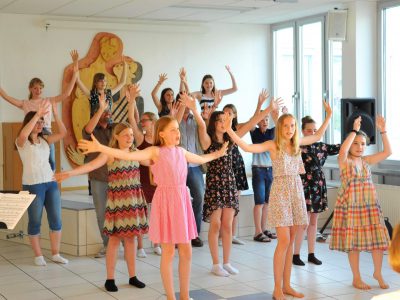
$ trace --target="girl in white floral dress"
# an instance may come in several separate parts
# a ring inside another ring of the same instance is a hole
[[[324,106],[327,114],[324,122],[315,135],[299,138],[299,132],[296,120],[291,114],[284,114],[278,119],[275,140],[266,142],[259,144],[248,144],[238,137],[231,128],[229,116],[227,114],[225,127],[229,135],[236,144],[246,152],[258,153],[269,151],[271,157],[273,168],[273,175],[274,179],[272,184],[269,204],[268,219],[268,225],[276,228],[278,240],[274,255],[274,280],[275,284],[273,294],[273,299],[278,300],[285,300],[285,294],[300,298],[304,297],[303,293],[298,292],[291,287],[290,282],[291,266],[292,268],[293,245],[298,227],[306,225],[308,221],[303,189],[301,179],[299,174],[304,173],[304,169],[301,156],[300,145],[308,145],[317,142],[325,132],[332,114],[332,111],[328,103],[324,101]]]

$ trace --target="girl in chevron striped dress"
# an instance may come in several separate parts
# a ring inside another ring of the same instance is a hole
[[[108,169],[108,183],[107,200],[105,212],[105,219],[103,233],[109,236],[106,254],[107,279],[105,283],[106,290],[110,292],[116,292],[118,289],[115,283],[115,267],[118,254],[118,250],[121,240],[124,242],[125,258],[127,264],[129,276],[129,284],[140,288],[144,288],[145,284],[137,279],[135,268],[136,248],[134,238],[148,232],[147,209],[146,201],[141,187],[139,165],[138,161],[122,160],[100,153],[98,157],[90,162],[75,169],[55,174],[55,178],[59,182],[70,177],[87,173],[102,166],[107,163]],[[111,140],[109,145],[114,148],[120,149],[127,152],[135,151],[133,148],[133,131],[130,125],[126,123],[119,123],[114,127]]]

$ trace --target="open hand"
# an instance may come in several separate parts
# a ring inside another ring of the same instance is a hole
[[[227,140],[226,142],[224,142],[221,148],[217,151],[217,155],[218,157],[222,157],[222,156],[226,155],[229,143]]]
[[[76,148],[71,145],[70,144],[67,148],[67,153],[68,157],[71,161],[77,165],[83,165],[84,163],[85,156],[80,150]]]
[[[95,135],[91,134],[92,141],[86,140],[83,139],[79,141],[78,146],[79,149],[82,150],[82,153],[85,154],[96,152],[99,152],[100,146],[101,145],[98,141],[94,136]]]
[[[359,118],[358,116],[355,120],[354,118],[353,126],[353,130],[358,131],[359,131],[361,127],[361,123],[362,119],[360,115]]]
[[[196,105],[196,101],[192,96],[187,94],[188,93],[181,93],[181,99],[184,105],[193,111],[197,109]]]
[[[224,128],[226,129],[230,129],[232,126],[233,115],[231,115],[227,112],[225,112],[224,115]]]
[[[167,80],[167,74],[165,73],[163,73],[159,75],[159,79],[158,82],[160,85],[165,81]]]
[[[381,115],[377,115],[376,119],[376,123],[377,129],[381,132],[387,131],[386,130],[386,123],[385,118]]]
[[[53,179],[57,181],[59,183],[60,183],[65,180],[69,178],[70,176],[69,172],[67,171],[63,171],[65,172],[60,172],[56,173],[53,175]]]
[[[332,109],[329,103],[325,98],[323,101],[323,105],[325,110],[327,114],[327,116],[332,116]]]

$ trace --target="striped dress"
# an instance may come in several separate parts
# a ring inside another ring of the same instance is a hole
[[[354,251],[387,250],[390,239],[385,225],[383,216],[374,185],[372,181],[370,167],[362,158],[362,168],[357,167],[351,160],[348,160],[346,167],[341,170],[341,187],[339,188],[337,201],[335,207],[333,224],[330,245],[331,249],[347,252]]]
[[[140,179],[139,166],[138,162],[115,159],[113,163],[108,166],[108,182],[107,201],[105,213],[105,218],[103,234],[117,236],[122,238],[127,237],[131,237],[146,233],[148,230],[147,211],[147,207],[145,198],[141,188]]]

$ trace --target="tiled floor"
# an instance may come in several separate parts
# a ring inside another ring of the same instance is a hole
[[[33,255],[29,246],[22,245],[9,241],[0,240],[0,299],[92,299],[96,300],[109,299],[131,299],[136,300],[165,299],[159,271],[159,257],[150,253],[149,248],[147,258],[137,260],[137,277],[147,284],[146,288],[140,289],[129,286],[126,267],[121,250],[117,265],[116,282],[120,290],[115,293],[106,293],[103,287],[105,279],[105,258],[97,259],[90,257],[74,257],[68,256],[70,263],[66,265],[58,265],[51,262],[47,258],[47,267],[38,267],[33,265]],[[232,253],[232,264],[240,270],[240,275],[223,278],[214,276],[209,272],[211,261],[207,244],[202,248],[193,248],[193,254],[191,289],[191,296],[196,300],[209,300],[228,299],[243,300],[270,299],[273,288],[273,280],[272,257],[276,242],[265,244],[253,242],[249,236],[244,246],[234,245]],[[303,267],[293,267],[292,278],[293,286],[305,294],[305,299],[338,299],[342,300],[351,299],[370,299],[376,294],[383,293],[371,276],[373,267],[370,254],[366,253],[361,254],[361,270],[365,280],[372,285],[373,289],[367,292],[358,291],[351,286],[351,275],[346,256],[342,253],[330,251],[327,244],[317,243],[317,255],[323,262],[322,266],[307,265]],[[390,291],[400,290],[400,275],[389,269],[386,255],[384,261],[384,276],[391,286]],[[175,259],[174,269],[177,276],[177,259]],[[45,252],[46,258],[50,257],[50,252]],[[176,287],[178,287],[178,280],[176,276]],[[304,252],[303,258],[307,256]]]

